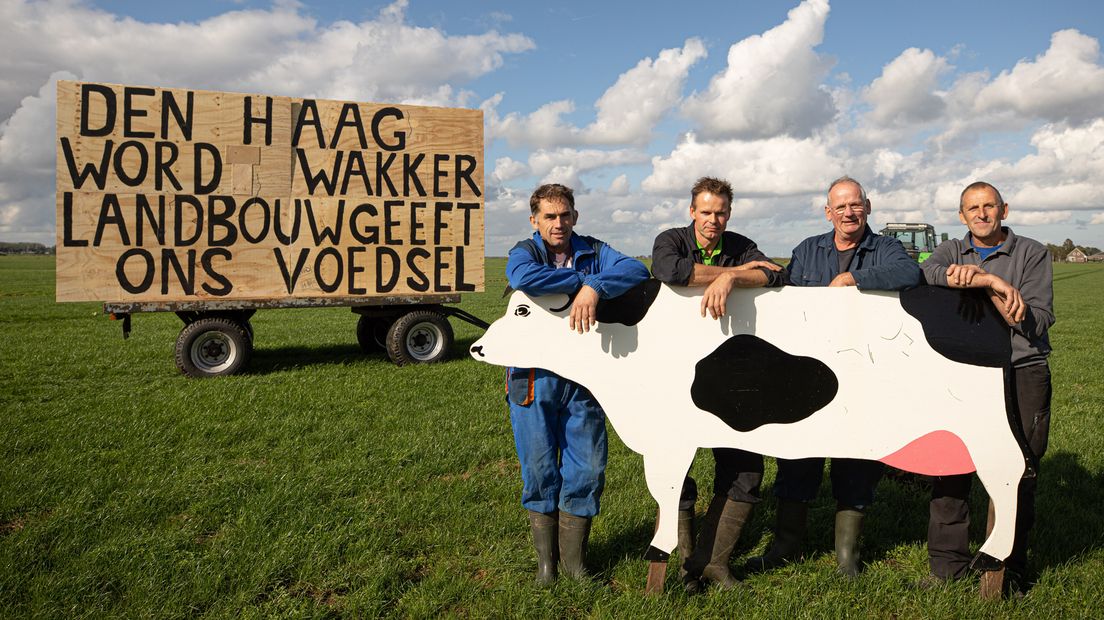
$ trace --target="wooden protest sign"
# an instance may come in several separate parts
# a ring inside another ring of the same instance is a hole
[[[483,291],[483,124],[482,111],[394,104],[362,103],[221,92],[59,81],[57,96],[57,301],[170,301],[366,297]]]

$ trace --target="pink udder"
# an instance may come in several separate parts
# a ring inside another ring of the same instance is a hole
[[[899,450],[880,459],[885,464],[903,470],[926,475],[953,475],[973,472],[976,468],[964,443],[958,436],[948,431],[941,430],[929,433],[911,442]]]

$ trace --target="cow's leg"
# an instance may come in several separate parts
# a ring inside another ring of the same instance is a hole
[[[677,525],[679,500],[684,479],[693,460],[697,448],[677,446],[665,446],[644,455],[645,475],[649,491],[659,506],[659,521],[646,557],[650,560],[666,562],[677,543]]]
[[[998,570],[1011,552],[1015,538],[1015,527],[1018,504],[1018,488],[1026,467],[1022,451],[1012,434],[1008,432],[999,437],[988,437],[989,447],[998,449],[988,449],[984,458],[976,458],[977,474],[991,499],[994,515],[992,530],[979,550],[978,555],[971,564],[972,568],[983,570]]]

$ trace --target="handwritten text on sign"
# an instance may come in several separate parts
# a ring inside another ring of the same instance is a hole
[[[483,170],[482,113],[477,111],[69,82],[59,82],[57,134],[58,300],[166,300],[368,296],[475,291],[483,288]]]

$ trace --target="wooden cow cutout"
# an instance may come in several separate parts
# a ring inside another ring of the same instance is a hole
[[[567,330],[569,299],[564,294],[533,298],[519,291],[512,294],[506,313],[470,348],[474,359],[502,366],[544,368],[587,387],[599,401],[624,444],[643,456],[648,489],[659,506],[659,522],[647,557],[664,562],[676,544],[678,502],[682,483],[698,448],[732,447],[781,458],[827,457],[877,460],[904,470],[933,476],[977,472],[995,507],[994,525],[972,565],[983,570],[997,570],[1012,550],[1019,481],[1034,473],[1011,419],[1016,414],[1006,381],[1010,356],[1009,331],[986,297],[976,292],[925,286],[902,292],[862,292],[852,287],[786,287],[779,289],[735,289],[727,299],[727,315],[719,320],[700,318],[701,288],[670,287],[651,279],[618,298],[599,303],[597,328],[582,335]]]

